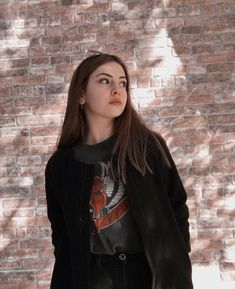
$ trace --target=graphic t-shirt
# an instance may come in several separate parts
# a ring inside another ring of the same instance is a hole
[[[90,245],[92,253],[103,254],[113,254],[117,252],[139,252],[143,250],[140,234],[130,209],[128,199],[122,182],[117,178],[113,179],[110,161],[115,140],[115,136],[113,136],[108,139],[100,143],[93,145],[79,144],[74,147],[74,151],[75,157],[78,161],[95,165],[95,172],[90,199],[91,232],[91,241]]]

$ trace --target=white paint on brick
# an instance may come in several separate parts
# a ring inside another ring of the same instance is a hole
[[[10,39],[6,40],[0,40],[0,48],[8,48],[8,49],[24,47],[28,47],[30,43],[30,40],[28,39]]]
[[[5,178],[1,178],[0,186],[5,187],[14,187],[12,186],[25,187],[32,186],[33,184],[33,177],[3,177]]]
[[[224,253],[224,257],[226,262],[231,262],[235,263],[235,245],[234,247],[226,248],[225,247]]]
[[[212,289],[234,289],[235,283],[235,282],[226,282],[221,281],[220,276],[220,270],[218,265],[208,265],[210,266],[202,265],[194,265],[193,268],[193,279],[194,289],[201,289],[205,288]]]

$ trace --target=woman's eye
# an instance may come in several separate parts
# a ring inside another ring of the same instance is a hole
[[[103,84],[109,84],[109,80],[107,79],[100,79],[100,81],[99,82]]]
[[[128,82],[125,81],[121,82],[121,86],[124,87],[128,86],[127,85],[127,83]]]

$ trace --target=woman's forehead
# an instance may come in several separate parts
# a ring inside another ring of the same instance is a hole
[[[97,68],[96,68],[92,74],[93,75],[95,76],[101,73],[106,73],[112,75],[114,75],[120,77],[126,76],[123,67],[118,63],[113,61],[101,65]]]

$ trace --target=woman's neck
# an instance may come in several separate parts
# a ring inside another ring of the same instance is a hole
[[[113,135],[113,124],[109,124],[105,126],[94,125],[90,127],[83,141],[83,143],[88,144],[96,144],[101,142],[107,139]]]

